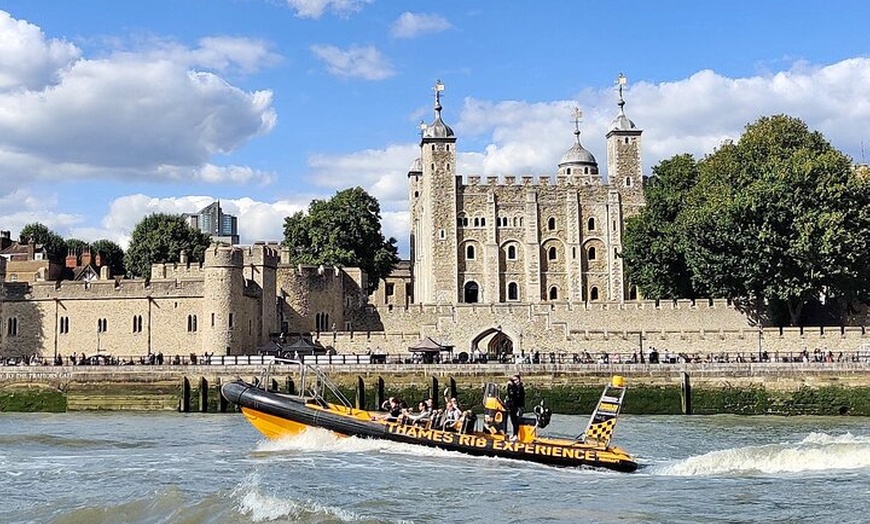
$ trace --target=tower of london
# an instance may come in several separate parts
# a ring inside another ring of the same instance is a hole
[[[441,91],[444,85],[439,82],[435,89],[434,120],[422,130],[420,155],[408,172],[411,228],[410,249],[414,302],[432,304],[517,302],[522,303],[619,301],[636,298],[636,291],[626,282],[620,254],[624,221],[644,205],[641,131],[626,115],[620,76],[618,111],[607,132],[607,181],[602,177],[596,157],[582,145],[578,111],[575,117],[574,140],[557,165],[555,175],[540,176],[466,177],[457,173],[457,136],[442,118]]]

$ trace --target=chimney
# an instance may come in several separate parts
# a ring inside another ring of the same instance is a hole
[[[68,268],[75,268],[78,264],[78,258],[76,254],[74,253],[69,253],[66,258],[65,261],[65,267]]]
[[[103,266],[99,268],[100,274],[100,280],[109,280],[110,276],[110,267],[108,266]]]
[[[83,266],[90,265],[91,263],[91,257],[90,248],[86,246],[83,250],[81,257],[81,265]]]

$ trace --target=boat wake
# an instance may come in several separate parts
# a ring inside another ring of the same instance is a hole
[[[823,433],[812,433],[798,443],[784,443],[753,446],[715,451],[692,457],[673,463],[653,467],[648,471],[653,474],[678,476],[691,475],[706,475],[713,476],[735,474],[771,474],[844,470],[870,469],[870,437],[856,437],[849,433],[838,436],[833,436]]]
[[[296,435],[274,440],[263,441],[255,449],[255,453],[272,453],[289,451],[355,453],[378,452],[396,454],[406,454],[418,457],[453,457],[462,456],[456,452],[380,439],[366,439],[355,437],[341,437],[326,429],[311,427]]]

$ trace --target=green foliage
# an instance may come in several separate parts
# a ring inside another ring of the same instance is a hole
[[[76,254],[76,255],[81,254],[86,247],[88,247],[88,243],[82,240],[74,238],[69,238],[64,240],[65,246],[65,250],[67,255]]]
[[[658,299],[692,298],[703,295],[704,289],[696,290],[691,273],[686,263],[681,229],[677,219],[686,205],[686,200],[700,177],[698,164],[691,155],[683,154],[664,161],[653,168],[653,174],[645,189],[646,205],[639,214],[629,218],[626,225],[622,255],[626,262],[626,270],[630,281],[638,286],[644,297]]]
[[[131,276],[141,278],[150,277],[151,265],[155,263],[165,263],[178,262],[182,250],[186,251],[191,261],[203,261],[204,253],[210,242],[210,236],[189,226],[181,215],[154,213],[143,218],[135,227],[132,234],[129,248],[124,257],[124,263]]]
[[[25,225],[19,233],[19,241],[23,243],[27,243],[31,242],[44,245],[50,255],[62,258],[66,256],[67,252],[67,248],[63,238],[43,224],[37,222]]]
[[[111,274],[114,276],[124,275],[126,271],[124,263],[124,250],[117,244],[111,240],[101,239],[93,242],[91,245],[92,252],[101,254],[103,265],[108,265],[111,269]]]
[[[650,208],[628,223],[625,253],[629,275],[651,297],[692,297],[700,294],[731,299],[762,318],[781,304],[789,313],[790,322],[797,325],[804,304],[820,296],[866,301],[870,295],[870,265],[865,262],[870,250],[870,181],[853,170],[849,158],[831,146],[820,133],[810,131],[800,119],[779,115],[762,118],[749,125],[737,143],[727,143],[696,165],[686,155],[667,160],[655,168],[660,180],[645,189]]]
[[[389,275],[399,260],[395,238],[385,239],[382,233],[379,202],[361,188],[357,187],[338,192],[329,200],[315,200],[311,202],[307,215],[300,211],[285,219],[283,244],[291,248],[291,261],[298,264],[331,265],[361,268],[369,277],[369,292],[375,290],[379,280]]]

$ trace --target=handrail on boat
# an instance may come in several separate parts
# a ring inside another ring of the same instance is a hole
[[[276,364],[293,365],[299,367],[300,381],[299,390],[304,397],[306,392],[309,392],[311,399],[317,402],[327,402],[326,395],[328,392],[340,404],[349,409],[353,409],[353,403],[343,394],[335,383],[319,367],[305,363],[301,360],[276,357],[263,371],[263,377],[261,381],[261,386],[264,390],[268,389],[269,379],[272,372],[272,366]],[[306,382],[309,374],[314,376],[314,384],[308,389],[306,389]]]

